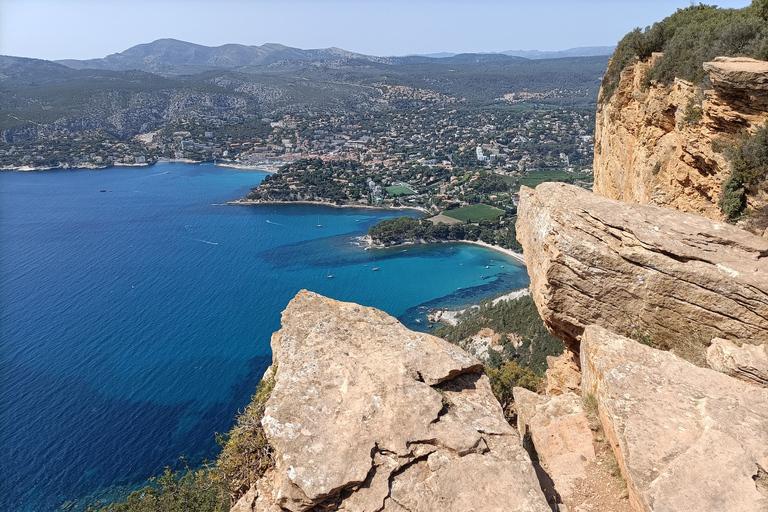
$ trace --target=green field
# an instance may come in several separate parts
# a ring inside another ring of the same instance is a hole
[[[519,185],[534,188],[541,183],[551,181],[564,181],[568,179],[585,180],[592,180],[592,175],[587,173],[569,173],[562,170],[547,170],[543,171],[538,171],[530,172],[519,179]]]
[[[497,218],[505,213],[503,210],[484,204],[478,204],[459,208],[445,211],[443,215],[465,222],[478,222],[482,220],[492,220]]]
[[[410,195],[414,194],[415,192],[407,187],[401,186],[390,186],[386,188],[387,194],[391,196]]]

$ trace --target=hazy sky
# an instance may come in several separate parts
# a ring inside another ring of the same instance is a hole
[[[560,50],[574,47],[612,45],[633,28],[647,26],[692,3],[688,0],[242,0],[0,0],[0,54],[49,59],[75,58],[80,59],[97,58],[161,38],[173,38],[210,46],[232,43],[255,45],[273,42],[306,49],[336,46],[354,52],[383,56],[444,52],[488,52],[523,49]],[[750,4],[750,0],[722,0],[715,3],[721,7],[740,8]]]

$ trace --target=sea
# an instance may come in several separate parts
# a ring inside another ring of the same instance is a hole
[[[405,215],[422,216],[418,211],[322,207],[318,205],[225,205],[245,195],[266,176],[265,172],[218,167],[208,164],[159,163],[150,167],[117,167],[104,170],[55,170],[39,172],[0,172],[0,498],[0,511],[80,510],[122,498],[168,466],[175,469],[214,460],[219,450],[214,435],[228,431],[238,410],[243,410],[271,359],[270,335],[280,328],[280,313],[299,290],[306,289],[334,298],[380,308],[415,330],[429,330],[426,314],[432,308],[460,307],[528,284],[528,275],[518,262],[499,252],[473,245],[452,243],[366,250],[359,240],[371,226],[385,218]]]

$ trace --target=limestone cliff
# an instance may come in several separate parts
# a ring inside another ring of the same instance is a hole
[[[629,202],[651,204],[696,214],[717,220],[725,218],[718,205],[723,181],[730,175],[731,170],[724,156],[713,149],[713,140],[728,144],[741,129],[752,133],[768,119],[768,63],[744,58],[719,58],[704,65],[713,86],[708,91],[680,79],[669,85],[644,83],[645,74],[654,62],[655,56],[643,62],[639,62],[623,70],[618,87],[610,99],[600,98],[596,121],[594,173],[594,191],[604,196]],[[768,205],[768,194],[756,187],[747,190],[748,205],[754,209]]]
[[[714,336],[768,344],[768,241],[727,224],[698,216],[647,205],[640,205],[609,199],[568,184],[545,183],[534,189],[521,188],[517,234],[525,252],[532,296],[545,323],[552,333],[577,350],[578,340],[587,324],[603,325],[617,333],[670,349],[698,364],[704,364],[707,347]]]
[[[567,509],[585,509],[581,489],[597,476],[590,447],[609,446],[619,470],[626,481],[629,503],[635,512],[710,511],[768,511],[768,376],[768,241],[722,222],[655,206],[633,204],[606,198],[568,184],[544,183],[534,190],[522,188],[517,227],[518,238],[524,247],[533,297],[546,326],[570,348],[548,371],[547,396],[538,396],[519,388],[514,390],[520,431],[533,446]],[[620,510],[612,503],[589,510]],[[587,414],[597,417],[593,426]]]
[[[529,457],[521,445],[515,430],[505,420],[480,363],[461,349],[433,336],[410,331],[390,316],[376,309],[330,299],[302,290],[283,312],[282,327],[272,338],[273,358],[278,362],[274,388],[267,403],[262,423],[267,440],[274,450],[275,466],[232,509],[236,511],[430,511],[550,511]]]

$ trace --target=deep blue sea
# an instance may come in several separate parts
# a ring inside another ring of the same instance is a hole
[[[463,243],[366,251],[354,241],[379,220],[406,213],[365,209],[339,209],[309,205],[228,206],[221,203],[244,196],[266,173],[200,165],[161,163],[148,168],[0,173],[0,487],[0,511],[50,511],[73,499],[78,510],[95,501],[115,499],[170,466],[177,467],[182,453],[194,465],[216,456],[215,432],[227,432],[238,409],[246,405],[270,359],[269,335],[280,327],[280,313],[299,290],[305,288],[335,298],[381,308],[414,329],[425,329],[428,308],[462,305],[529,284],[525,270],[503,254]]]

